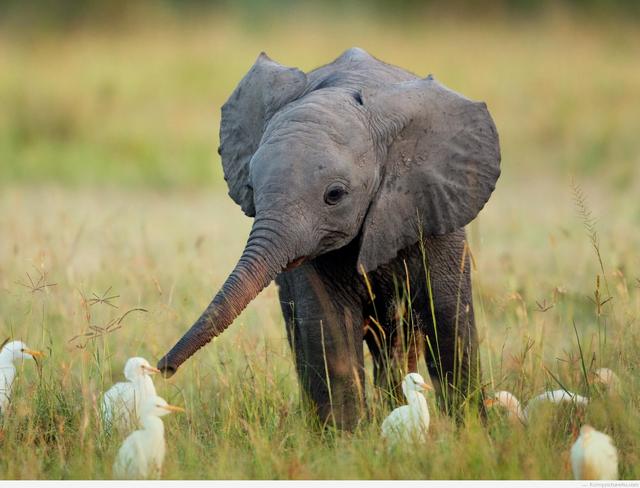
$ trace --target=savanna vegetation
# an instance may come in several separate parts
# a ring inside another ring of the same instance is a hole
[[[400,16],[297,11],[264,19],[227,9],[185,18],[160,13],[137,15],[118,25],[74,23],[70,28],[39,29],[2,24],[0,35],[0,338],[19,338],[47,354],[42,362],[21,364],[10,408],[0,420],[0,478],[108,478],[121,439],[102,432],[99,411],[100,393],[121,378],[125,359],[138,354],[154,362],[168,350],[210,299],[241,252],[251,222],[227,196],[216,150],[220,106],[261,50],[285,64],[307,70],[331,60],[348,47],[357,45],[382,59],[424,75],[429,73],[467,96],[487,101],[501,136],[503,173],[488,205],[468,228],[473,265],[475,303],[486,390],[508,389],[525,399],[548,389],[566,388],[593,398],[586,410],[544,408],[527,428],[515,428],[493,411],[484,427],[472,411],[460,427],[436,410],[433,396],[428,397],[433,418],[428,446],[386,451],[379,439],[379,426],[390,407],[368,378],[369,416],[353,434],[317,429],[302,405],[274,285],[263,292],[226,333],[196,355],[171,380],[155,379],[159,393],[171,403],[186,406],[187,413],[165,417],[168,448],[164,478],[571,478],[568,456],[576,426],[585,421],[612,436],[619,450],[621,478],[640,478],[640,385],[637,372],[640,361],[640,123],[640,32],[630,19],[549,9],[531,16],[496,13],[477,19],[427,10]],[[607,395],[591,385],[589,373],[602,365],[616,370],[624,385],[619,395]]]

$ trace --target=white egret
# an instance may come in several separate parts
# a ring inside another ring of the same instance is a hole
[[[147,398],[156,396],[156,390],[150,375],[160,372],[157,368],[151,366],[146,359],[139,357],[132,357],[126,363],[124,369],[125,378],[130,381],[115,383],[104,395],[102,401],[103,418],[107,429],[113,426],[119,429],[128,429],[134,424],[136,420],[140,420],[141,403]]]
[[[526,418],[520,403],[518,399],[511,393],[507,391],[497,391],[492,397],[485,399],[484,403],[487,408],[499,407],[504,408],[507,412],[509,420],[513,422],[519,422],[526,423]]]
[[[621,383],[618,377],[615,372],[608,368],[597,368],[592,374],[592,383],[597,385],[601,385],[605,390],[609,392],[616,393],[620,392],[621,387]]]
[[[547,402],[555,404],[566,404],[570,403],[577,405],[586,406],[589,401],[586,397],[560,389],[558,390],[547,391],[533,398],[528,402],[524,412],[525,419],[529,419],[532,412],[537,406],[544,402]]]
[[[143,428],[132,432],[124,441],[119,450],[113,466],[114,476],[121,479],[136,479],[152,477],[156,478],[160,476],[166,450],[164,434],[164,425],[160,417],[173,412],[185,412],[183,408],[167,404],[165,400],[157,396],[148,396],[141,404],[141,423]]]
[[[492,397],[485,400],[485,406],[489,407],[500,406],[506,409],[511,420],[517,419],[523,423],[527,423],[536,407],[543,403],[547,402],[555,404],[568,403],[572,403],[576,405],[588,405],[588,398],[563,390],[553,390],[542,393],[531,399],[523,410],[519,401],[513,394],[507,391],[500,391],[495,393]]]
[[[11,396],[12,387],[16,372],[15,362],[22,359],[32,359],[43,356],[42,352],[30,349],[22,341],[13,341],[5,344],[0,351],[0,412],[4,412]]]
[[[415,441],[426,442],[428,430],[430,422],[430,417],[426,399],[421,392],[431,390],[433,388],[427,384],[419,373],[409,373],[404,379],[402,383],[402,389],[408,404],[394,409],[383,422],[381,427],[382,431],[382,437],[391,443],[400,442],[410,443]]]
[[[583,425],[580,430],[580,434],[571,449],[571,461],[574,478],[577,480],[618,480],[618,460],[617,451],[610,437],[603,433],[598,431],[589,425]]]

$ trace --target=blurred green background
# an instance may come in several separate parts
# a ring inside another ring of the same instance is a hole
[[[371,2],[332,1],[321,3],[252,0],[212,2],[204,0],[176,1],[3,1],[0,12],[0,184],[52,182],[76,186],[105,185],[121,187],[223,187],[217,149],[220,107],[261,50],[282,63],[308,70],[332,60],[346,48],[358,45],[381,59],[425,75],[432,72],[442,82],[465,95],[487,101],[502,138],[504,179],[574,174],[586,178],[605,179],[617,189],[628,190],[637,183],[640,158],[640,118],[636,115],[640,102],[640,3],[632,1],[535,2],[528,0],[431,2],[378,0]]]

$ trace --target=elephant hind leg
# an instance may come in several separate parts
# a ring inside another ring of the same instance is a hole
[[[454,301],[441,300],[436,302],[435,317],[435,324],[431,324],[425,343],[424,351],[428,370],[435,388],[438,403],[444,412],[455,415],[459,421],[464,417],[464,411],[472,407],[478,411],[482,418],[485,415],[483,397],[479,347],[473,316],[473,309],[470,302],[465,303],[463,307],[458,307]]]

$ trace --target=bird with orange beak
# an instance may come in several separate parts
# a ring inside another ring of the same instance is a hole
[[[173,412],[185,412],[183,408],[177,406],[169,405],[163,398],[156,396],[150,396],[145,399],[141,406],[141,419],[142,429],[134,431],[125,439],[118,452],[113,468],[114,477],[122,479],[160,478],[166,450],[164,432],[164,425],[160,417]]]
[[[136,422],[141,420],[140,416],[142,404],[147,398],[156,396],[156,389],[150,376],[160,371],[156,368],[151,366],[146,359],[139,357],[132,357],[126,363],[124,369],[124,376],[129,381],[116,383],[104,395],[102,401],[102,411],[105,428],[109,430],[113,427],[119,429],[130,430]]]
[[[526,419],[523,410],[519,401],[511,392],[505,391],[499,391],[494,393],[492,397],[487,398],[483,401],[486,408],[491,409],[496,407],[501,408],[505,411],[509,420],[515,424],[526,424]]]
[[[12,388],[16,373],[15,362],[26,359],[33,359],[44,356],[42,352],[30,349],[22,341],[13,341],[4,344],[0,352],[0,412],[4,413],[9,402],[11,394]]]
[[[486,399],[484,403],[487,408],[491,408],[498,407],[506,411],[509,419],[515,423],[527,424],[536,408],[545,403],[560,405],[561,404],[570,404],[583,407],[587,406],[589,401],[587,398],[577,394],[563,390],[552,390],[541,393],[530,400],[523,410],[521,403],[511,392],[505,391],[497,391],[493,396]]]
[[[427,435],[430,423],[430,416],[426,399],[422,392],[433,390],[433,388],[425,382],[422,376],[417,373],[409,373],[404,379],[402,383],[402,389],[407,401],[407,405],[401,406],[393,410],[383,422],[381,427],[382,433],[382,437],[391,444],[402,443],[410,443],[417,442],[422,443],[427,441]]]

